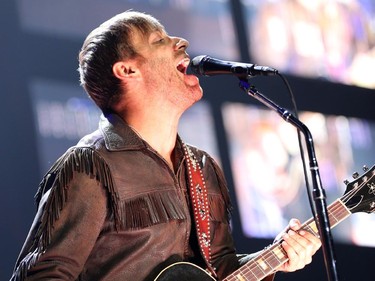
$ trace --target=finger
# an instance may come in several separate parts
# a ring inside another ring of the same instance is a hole
[[[289,228],[296,231],[297,229],[298,231],[301,227],[301,224],[299,220],[297,219],[291,219],[289,223]]]
[[[299,241],[302,240],[300,239],[305,240],[295,232],[291,230],[286,234],[283,236],[284,240],[282,244],[283,247],[287,254],[289,259],[288,264],[288,268],[285,268],[289,271],[295,271],[295,270],[303,268],[306,264],[311,262],[311,255],[307,255],[306,249],[303,245],[304,242]]]
[[[297,232],[292,231],[292,230],[288,232],[289,236],[287,237],[287,241],[290,246],[295,250],[297,254],[302,255],[305,257],[310,257],[317,251],[318,247],[318,245],[320,242],[317,238],[310,234],[306,232],[301,231],[297,233]],[[312,262],[309,258],[305,261]]]
[[[276,236],[275,241],[276,241],[282,238],[282,236],[286,234],[290,229],[292,229],[296,231],[299,229],[301,225],[299,220],[297,219],[291,219],[289,222],[288,226],[281,232]]]
[[[321,240],[313,234],[309,232],[304,230],[300,230],[299,232],[298,230],[299,235],[300,235],[305,238],[305,239],[311,243],[312,247],[312,254],[316,254],[315,253],[321,246]]]
[[[288,261],[284,264],[283,269],[283,271],[292,272],[297,270],[296,265],[297,254],[295,252],[285,240],[281,244],[287,255],[288,257]]]
[[[290,245],[284,241],[282,245],[288,256],[288,262],[284,264],[284,271],[292,272],[303,268],[305,266],[305,262],[303,262],[304,258],[298,255]]]
[[[311,233],[302,229],[301,228],[301,224],[299,220],[294,218],[290,220],[289,225],[289,229],[291,229],[295,231],[302,236],[312,243],[312,249],[314,249],[310,252],[313,254],[321,247],[321,240]],[[304,243],[304,245],[309,249],[311,246],[309,242]]]

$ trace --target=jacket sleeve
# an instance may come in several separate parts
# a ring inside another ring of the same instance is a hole
[[[100,176],[91,166],[88,170],[81,167],[77,161],[77,151],[69,156],[59,168],[46,176],[42,192],[39,196],[38,210],[27,238],[19,257],[11,280],[76,280],[80,273],[99,235],[108,212],[108,190],[104,188],[100,180]],[[49,181],[47,177],[54,178]]]

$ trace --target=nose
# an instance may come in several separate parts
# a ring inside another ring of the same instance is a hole
[[[189,44],[189,43],[186,39],[178,37],[174,37],[176,43],[175,44],[175,49],[178,50],[186,50],[188,48]]]

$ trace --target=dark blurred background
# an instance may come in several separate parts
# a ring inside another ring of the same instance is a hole
[[[344,182],[355,170],[362,174],[361,165],[373,166],[375,157],[375,48],[375,0],[344,1],[174,0],[111,0],[107,1],[3,0],[0,4],[0,83],[3,101],[0,113],[3,128],[0,141],[1,189],[1,239],[0,280],[8,280],[35,213],[34,195],[42,176],[55,159],[84,135],[96,128],[99,113],[79,85],[77,55],[85,37],[91,30],[110,17],[125,10],[132,9],[149,13],[160,19],[170,34],[186,38],[190,43],[189,51],[192,56],[204,54],[225,60],[248,62],[275,67],[287,78],[295,95],[301,118],[312,132],[316,145],[317,157],[329,203],[342,196],[345,190]],[[233,231],[239,252],[250,252],[264,249],[292,216],[306,220],[311,216],[299,156],[297,139],[294,129],[277,115],[241,90],[234,76],[200,77],[205,94],[203,100],[191,108],[182,119],[180,131],[184,139],[207,150],[215,157],[224,170],[233,201]],[[375,219],[370,214],[355,214],[332,231],[340,280],[373,280],[372,268],[375,257]],[[255,77],[250,81],[259,90],[282,107],[292,110],[291,102],[284,84],[276,77]],[[328,280],[321,250],[311,265],[295,273],[277,275],[277,280]]]

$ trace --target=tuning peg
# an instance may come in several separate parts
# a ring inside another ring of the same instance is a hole
[[[369,169],[365,164],[362,168],[364,172],[367,172]]]
[[[349,184],[349,181],[348,180],[344,180],[344,184],[347,185]]]
[[[359,177],[359,173],[358,172],[354,172],[352,175],[353,178],[355,179]]]

